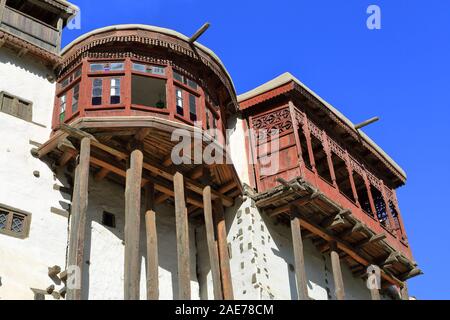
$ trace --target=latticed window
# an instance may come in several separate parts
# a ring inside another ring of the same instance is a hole
[[[32,121],[32,103],[23,99],[5,92],[0,92],[0,112],[2,112],[21,119],[30,122]]]
[[[30,214],[17,209],[14,209],[4,205],[0,205],[0,233],[19,238],[26,238],[28,235],[31,215]]]

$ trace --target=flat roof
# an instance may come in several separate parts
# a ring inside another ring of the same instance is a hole
[[[323,99],[294,76],[291,73],[287,72],[249,91],[237,96],[238,102],[239,103],[243,102],[293,81],[317,99],[328,109],[347,125],[355,132],[358,134],[384,158],[406,179],[407,177],[406,173],[391,157],[368,136],[361,130],[356,130],[354,124],[350,120],[334,107]]]

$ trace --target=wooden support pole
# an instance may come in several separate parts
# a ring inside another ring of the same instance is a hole
[[[369,182],[368,176],[366,171],[364,171],[364,173],[363,177],[367,192],[369,200],[370,207],[372,212],[372,216],[376,218],[377,218],[377,211],[375,205],[375,204],[372,193],[370,181]],[[387,211],[387,208],[386,209]]]
[[[330,244],[332,269],[335,287],[335,294],[337,299],[340,300],[344,300],[345,298],[345,293],[344,288],[343,279],[338,251],[336,242],[332,241]]]
[[[155,200],[154,194],[155,194],[154,184],[149,182],[145,187],[146,214],[145,215],[147,250],[147,300],[159,300],[159,295],[158,264],[158,255],[157,232],[156,225]]]
[[[184,179],[181,173],[177,172],[174,176],[174,195],[175,205],[176,227],[177,248],[178,262],[178,286],[179,290],[178,299],[183,300],[188,300],[191,298],[190,289],[190,265],[189,242],[189,229],[187,211],[185,202],[184,183]]]
[[[403,285],[400,289],[401,299],[404,300],[409,300],[409,296],[408,289],[406,282],[405,281]]]
[[[2,21],[4,12],[6,4],[6,0],[0,0],[0,24]]]
[[[217,300],[223,300],[222,290],[222,286],[220,272],[220,267],[217,244],[215,239],[214,230],[214,225],[212,211],[212,207],[211,186],[205,187],[203,192],[204,212],[205,223],[207,239],[207,243],[211,270],[213,283],[214,299]]]
[[[222,202],[218,199],[214,201],[214,213],[216,229],[218,250],[219,254],[220,269],[221,273],[223,296],[224,300],[232,300],[234,299],[229,257],[227,238],[226,226],[223,207]]]
[[[125,244],[124,275],[124,296],[125,300],[138,300],[140,297],[140,259],[139,246],[141,203],[141,185],[142,175],[143,155],[140,150],[136,149],[131,153],[129,161],[129,166],[126,173],[125,206],[125,230],[124,234]]]
[[[309,300],[308,292],[307,287],[307,281],[305,269],[305,265],[303,247],[303,243],[301,233],[300,219],[297,214],[297,208],[292,207],[291,212],[291,227],[293,247],[295,262],[296,282],[297,286],[298,300]]]
[[[322,146],[323,144],[323,149],[326,155],[331,179],[332,179],[333,186],[338,190],[338,186],[334,166],[332,159],[332,152],[330,147],[329,144],[328,136],[324,130],[322,133],[323,141]]]
[[[69,250],[68,257],[68,268],[75,270],[71,268],[76,268],[75,274],[72,274],[71,277],[82,277],[82,272],[84,264],[84,244],[86,225],[86,215],[88,204],[88,186],[90,161],[90,139],[86,138],[81,139],[80,153],[78,163],[75,172],[74,190],[73,193],[70,220]],[[81,300],[81,278],[77,279],[74,279],[76,284],[79,284],[78,288],[68,288],[67,295],[67,300]]]

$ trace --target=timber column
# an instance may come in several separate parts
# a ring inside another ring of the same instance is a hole
[[[81,300],[81,294],[82,274],[84,263],[84,243],[86,224],[86,215],[88,204],[88,187],[90,160],[90,138],[83,138],[81,141],[79,158],[75,171],[75,177],[70,220],[69,250],[68,257],[68,279],[67,300]]]
[[[300,218],[299,217],[298,210],[295,206],[291,206],[291,227],[293,247],[295,262],[296,282],[297,286],[298,300],[309,300],[308,292],[307,287],[307,281],[305,269],[305,264],[303,248],[303,244],[301,232]]]
[[[345,300],[345,293],[344,288],[343,279],[338,251],[337,245],[335,241],[332,241],[330,244],[331,255],[331,259],[333,275],[335,287],[335,294],[337,299],[340,300]]]
[[[126,174],[125,205],[125,230],[124,234],[125,244],[124,275],[124,300],[138,300],[140,297],[140,265],[139,244],[140,226],[141,182],[142,178],[143,156],[142,151],[135,149],[131,154],[128,168]]]

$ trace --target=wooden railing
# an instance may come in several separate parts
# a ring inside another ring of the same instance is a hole
[[[254,130],[252,142],[258,152],[255,157],[257,185],[259,193],[278,185],[277,178],[289,180],[300,176],[320,190],[329,197],[347,209],[351,209],[354,215],[376,232],[380,233],[386,231],[388,239],[400,249],[407,244],[395,191],[386,186],[383,181],[374,174],[360,161],[338,142],[329,136],[326,131],[321,129],[302,112],[296,108],[286,106],[282,106],[273,110],[251,117],[250,122],[250,128]],[[271,150],[270,154],[278,154],[280,166],[275,174],[265,175],[261,174],[260,162],[262,157],[267,158],[267,154],[261,155],[259,151],[263,145],[270,144],[270,150],[274,139],[279,141],[279,151]],[[345,195],[336,183],[335,169],[333,166],[332,153],[345,163],[348,172],[354,200]],[[313,149],[311,143],[312,136],[322,143],[322,150],[326,153],[331,181],[327,180],[319,174],[314,161]],[[359,202],[356,190],[355,181],[353,177],[353,171],[359,174],[364,181],[371,208],[370,212],[365,211]],[[381,219],[377,214],[380,205],[384,206],[385,218]],[[306,154],[302,154],[302,149],[298,144],[303,144],[307,146]],[[374,190],[378,191],[378,203],[375,203],[373,194]],[[311,167],[306,166],[305,161],[308,157],[312,159]],[[279,133],[271,137],[270,133],[274,128]],[[301,141],[298,132],[302,132],[305,141]]]
[[[58,29],[44,23],[33,17],[7,6],[4,6],[3,13],[1,20],[0,28],[23,39],[51,52],[56,53],[59,51],[60,33]]]

